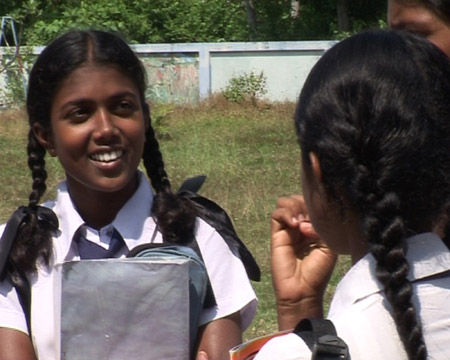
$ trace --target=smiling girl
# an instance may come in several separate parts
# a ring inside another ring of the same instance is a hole
[[[113,233],[119,232],[124,244],[114,256],[121,257],[138,245],[151,242],[182,242],[195,237],[207,269],[216,301],[216,305],[203,310],[201,315],[197,351],[204,351],[213,359],[227,359],[229,348],[241,341],[241,335],[252,319],[256,310],[256,298],[240,259],[213,228],[197,217],[191,203],[172,192],[157,141],[151,125],[148,106],[145,101],[145,72],[139,60],[127,44],[115,35],[100,31],[72,31],[51,42],[39,56],[30,74],[27,104],[29,122],[28,161],[33,180],[25,222],[16,236],[11,252],[8,265],[8,274],[26,273],[31,287],[31,319],[32,341],[16,289],[7,278],[0,283],[0,359],[41,359],[50,360],[54,358],[53,297],[52,279],[55,265],[62,262],[81,259],[76,236],[80,228],[86,229],[88,240],[106,249],[110,248]],[[56,214],[59,224],[57,228],[42,217],[39,202],[46,189],[45,152],[58,158],[66,174],[66,179],[59,185],[56,200],[42,204]],[[142,159],[153,188],[153,192],[145,175],[137,169]]]

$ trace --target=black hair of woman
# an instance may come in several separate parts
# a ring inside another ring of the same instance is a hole
[[[408,279],[409,264],[405,257],[407,250],[406,238],[414,234],[435,229],[443,214],[448,213],[450,194],[450,158],[448,154],[450,143],[450,60],[431,43],[411,34],[391,31],[375,31],[360,34],[343,41],[328,51],[313,68],[302,90],[295,117],[296,128],[301,149],[304,171],[311,167],[310,153],[316,154],[320,162],[322,183],[329,201],[337,204],[344,219],[350,210],[358,214],[361,230],[367,242],[368,249],[377,261],[376,276],[383,285],[399,335],[409,359],[426,359],[427,353],[422,327],[412,300],[413,295],[411,283]]]
[[[144,67],[134,52],[120,36],[108,32],[92,30],[73,30],[57,38],[46,47],[39,56],[30,73],[27,98],[27,109],[30,127],[27,147],[28,157],[28,165],[31,171],[33,182],[28,205],[31,210],[26,222],[21,228],[14,243],[10,256],[12,267],[25,272],[35,270],[37,261],[41,259],[48,263],[52,252],[50,226],[44,221],[39,221],[36,215],[36,209],[40,200],[46,189],[45,149],[38,141],[33,130],[36,123],[44,129],[51,131],[51,108],[53,99],[63,81],[74,71],[84,65],[90,64],[113,67],[132,80],[139,92],[141,105],[148,124],[143,154],[143,162],[156,194],[154,200],[152,212],[165,241],[172,242],[190,241],[193,236],[195,224],[195,211],[191,204],[173,193],[164,165],[163,159],[150,119],[149,107],[145,100],[146,74]]]

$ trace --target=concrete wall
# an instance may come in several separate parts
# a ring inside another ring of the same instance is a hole
[[[144,44],[132,46],[142,60],[147,72],[149,85],[147,95],[152,101],[161,102],[194,103],[224,89],[231,78],[253,72],[257,74],[263,71],[266,78],[267,93],[264,98],[273,101],[296,101],[301,88],[311,68],[322,54],[333,45],[334,41],[299,41],[297,42],[223,43],[158,44]],[[2,100],[2,94],[7,86],[7,71],[1,71],[0,76],[0,104],[5,102],[4,95]],[[30,50],[37,55],[42,51],[42,47],[37,47]],[[4,50],[0,48],[0,58]]]

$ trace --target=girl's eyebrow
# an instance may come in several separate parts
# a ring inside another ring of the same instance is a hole
[[[125,90],[120,92],[119,92],[116,94],[114,94],[108,98],[115,99],[127,97],[130,97],[134,99],[138,99],[139,97],[137,93],[136,95],[136,92]]]
[[[90,97],[82,97],[71,99],[64,103],[60,107],[61,111],[68,107],[73,106],[91,103],[93,101]],[[108,97],[108,100],[116,100],[127,97],[131,97],[132,99],[137,100],[139,97],[135,92],[126,90],[125,91],[121,91]]]

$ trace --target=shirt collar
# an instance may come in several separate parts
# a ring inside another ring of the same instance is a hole
[[[450,270],[450,254],[449,250],[439,237],[433,233],[424,233],[407,238],[408,249],[406,257],[410,265],[409,280],[413,281],[436,275]],[[347,273],[343,278],[338,285],[333,302],[350,305],[365,297],[383,290],[384,286],[380,283],[376,277],[376,261],[372,254],[369,253],[355,264]]]
[[[144,174],[138,170],[139,186],[132,196],[124,205],[117,214],[112,223],[106,226],[114,226],[122,236],[127,244],[128,248],[132,248],[133,240],[140,239],[145,228],[144,224],[146,219],[150,216],[153,200],[153,192]],[[54,245],[57,251],[57,261],[60,262],[65,260],[69,255],[73,236],[79,227],[85,223],[77,211],[73,203],[67,188],[67,182],[64,181],[59,184],[57,191],[57,199],[54,205],[54,210],[58,217],[59,221],[59,235]],[[51,203],[45,204],[45,206],[53,207]]]

